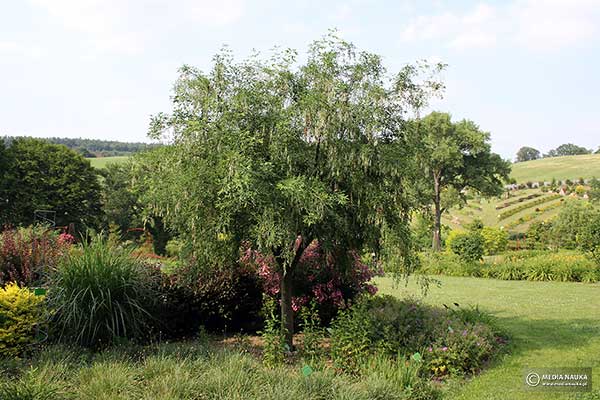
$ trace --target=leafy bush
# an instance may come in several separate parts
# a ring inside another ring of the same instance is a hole
[[[228,268],[212,269],[203,269],[192,261],[183,266],[175,268],[171,275],[161,273],[160,300],[156,313],[158,317],[157,329],[166,337],[173,338],[192,337],[202,327],[211,332],[254,331],[260,328],[262,321],[260,314],[263,293],[261,283],[254,269],[241,265],[234,265]]]
[[[26,288],[21,288],[15,283],[11,283],[0,289],[0,357],[12,357],[17,356],[24,352],[35,340],[35,327],[39,324],[43,322],[45,315],[44,300],[43,296],[37,296],[32,293]]]
[[[124,249],[108,245],[105,240],[99,236],[94,238],[89,244],[83,243],[80,248],[62,261],[52,277],[51,284],[52,289],[48,293],[48,299],[52,309],[56,311],[55,318],[57,339],[71,343],[77,343],[84,346],[94,346],[107,345],[121,338],[131,339],[140,338],[146,331],[153,303],[156,299],[150,269]]]
[[[567,202],[553,221],[551,235],[553,240],[553,244],[558,248],[573,249],[578,247],[577,237],[581,234],[583,229],[593,213],[593,207],[588,203],[578,200],[573,200]]]
[[[74,239],[71,235],[58,233],[43,226],[33,226],[28,228],[7,229],[0,233],[0,287],[8,282],[16,282],[22,286],[31,286],[41,283],[42,277],[55,267],[59,261],[67,252]]]
[[[497,333],[489,323],[491,317],[477,309],[464,312],[432,308],[412,300],[402,300],[389,296],[379,296],[371,298],[363,298],[349,309],[342,311],[334,321],[330,329],[331,337],[331,354],[335,366],[349,372],[360,371],[360,367],[364,360],[376,354],[400,359],[426,348],[423,358],[427,369],[431,374],[439,376],[451,374],[458,375],[477,372],[494,354],[498,348]]]
[[[473,262],[482,259],[484,251],[484,239],[482,235],[479,231],[474,231],[464,232],[456,231],[451,233],[446,241],[446,247],[466,262]]]
[[[508,233],[502,229],[490,227],[485,227],[480,231],[484,241],[484,253],[487,255],[491,255],[500,253],[506,250],[508,243]]]
[[[596,211],[591,214],[581,230],[581,231],[577,237],[579,248],[583,251],[588,253],[596,263],[600,267],[600,211]]]
[[[364,262],[356,252],[340,255],[330,254],[323,250],[318,242],[314,241],[306,249],[302,255],[293,276],[293,285],[294,291],[292,299],[293,310],[297,312],[305,305],[315,299],[319,312],[319,317],[324,325],[328,324],[339,309],[345,307],[347,303],[362,293],[376,294],[377,288],[370,282],[373,277],[384,274],[380,268],[371,266]],[[258,252],[247,247],[243,252],[240,261],[242,265],[251,267],[256,269],[262,281],[265,293],[275,297],[279,295],[281,276],[272,257],[265,256]]]

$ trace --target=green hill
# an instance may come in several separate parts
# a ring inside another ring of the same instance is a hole
[[[107,157],[87,158],[90,162],[92,167],[99,168],[105,168],[108,163],[119,163],[123,162],[129,158],[128,156],[116,156],[112,157]]]
[[[528,181],[550,181],[554,178],[561,180],[569,179],[574,180],[581,178],[586,179],[596,177],[600,178],[600,154],[589,154],[585,155],[569,156],[547,158],[531,161],[516,163],[512,164],[512,170],[511,177],[515,178],[518,183],[524,183]]]

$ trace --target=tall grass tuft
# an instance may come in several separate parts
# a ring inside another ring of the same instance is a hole
[[[62,342],[73,343],[88,347],[99,347],[111,344],[120,339],[132,339],[139,338],[147,327],[154,298],[150,269],[128,251],[108,244],[101,236],[97,236],[88,244],[82,244],[79,251],[75,251],[59,265],[52,278],[51,290],[47,293],[50,305],[55,312],[58,340]]]

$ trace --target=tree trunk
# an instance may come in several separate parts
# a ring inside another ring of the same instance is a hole
[[[437,252],[441,251],[441,212],[441,196],[440,177],[440,173],[434,173],[433,177],[434,181],[434,221],[433,234],[432,247],[433,251]]]
[[[285,261],[281,256],[281,252],[276,258],[282,272],[282,277],[280,285],[281,303],[281,326],[284,342],[288,347],[290,351],[294,349],[293,343],[294,325],[294,312],[292,306],[293,284],[293,273],[296,268],[303,253],[310,242],[309,240],[303,237],[297,249],[293,259],[285,269]]]
[[[284,343],[288,346],[289,350],[293,350],[294,319],[292,304],[293,279],[292,270],[289,268],[283,272],[281,283],[281,328],[284,339]]]

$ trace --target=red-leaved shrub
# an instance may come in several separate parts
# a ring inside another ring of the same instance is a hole
[[[373,268],[362,261],[357,252],[353,251],[338,257],[333,254],[325,252],[317,241],[313,241],[306,249],[300,259],[299,264],[294,273],[292,306],[295,312],[313,299],[317,302],[321,319],[326,325],[335,315],[338,309],[343,308],[358,295],[362,293],[376,294],[377,288],[370,282],[373,277],[383,275],[381,268]],[[246,245],[239,260],[241,264],[254,266],[260,276],[265,293],[274,297],[279,296],[281,275],[272,256],[266,256]]]
[[[73,236],[64,233],[60,235],[56,232],[43,227],[31,227],[27,228],[8,228],[0,233],[0,287],[9,282],[15,282],[22,286],[31,286],[40,284],[44,274],[55,267],[61,257],[67,253],[70,246],[74,241]]]

